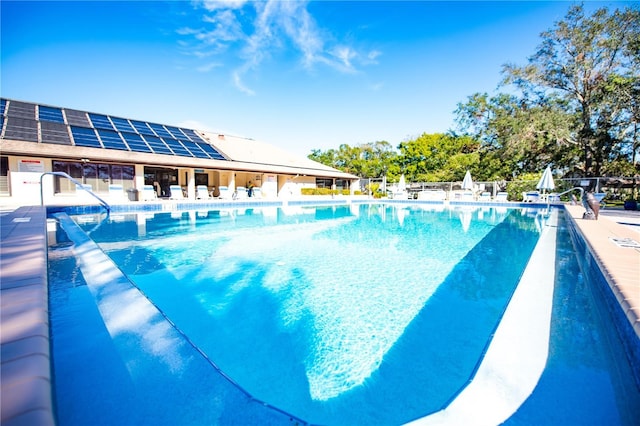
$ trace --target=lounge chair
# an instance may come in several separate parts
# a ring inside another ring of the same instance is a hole
[[[505,202],[508,201],[508,193],[506,192],[499,192],[496,194],[495,201],[501,202]]]
[[[539,201],[540,195],[537,191],[534,191],[530,192],[523,192],[523,202],[530,202],[534,203]]]
[[[222,199],[231,199],[232,197],[231,191],[229,190],[228,186],[219,186],[219,198]]]
[[[145,201],[153,200],[157,199],[157,194],[155,189],[153,185],[144,185],[142,191],[142,200]]]
[[[548,202],[551,203],[559,203],[561,202],[559,194],[555,193],[552,193],[548,194]]]
[[[418,193],[418,200],[443,201],[446,200],[446,192],[442,190],[424,190],[419,192]]]
[[[247,191],[246,187],[240,186],[236,188],[236,199],[246,199],[248,195],[247,196]]]
[[[203,200],[207,200],[210,198],[209,193],[207,186],[203,185],[198,185],[196,188],[196,198],[199,199]]]
[[[260,187],[256,187],[252,188],[252,198],[262,198],[262,192]]]
[[[480,194],[479,201],[484,201],[484,202],[492,200],[491,199],[491,194],[488,192],[483,192]]]
[[[123,185],[119,184],[110,184],[109,187],[109,197],[111,200],[118,201],[123,201],[127,200],[125,193],[123,189]]]
[[[171,185],[170,188],[170,196],[169,198],[173,200],[180,200],[184,199],[184,194],[181,187],[178,185]]]
[[[474,199],[474,193],[470,191],[465,191],[461,193],[461,200],[464,201],[473,201]]]

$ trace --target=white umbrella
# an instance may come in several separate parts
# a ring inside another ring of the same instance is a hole
[[[469,190],[473,190],[473,183],[471,175],[469,171],[467,171],[464,177],[462,184],[462,189]]]
[[[398,189],[401,193],[402,192],[406,190],[406,183],[404,174],[402,174],[399,181],[398,185]]]
[[[538,190],[542,190],[544,193],[544,190],[551,190],[555,189],[555,186],[550,166],[547,166],[541,178],[536,187]]]

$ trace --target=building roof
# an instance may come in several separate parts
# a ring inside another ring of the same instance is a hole
[[[349,179],[358,178],[304,157],[295,155],[271,145],[251,139],[126,118],[71,109],[0,98],[0,136],[3,152],[9,154],[55,157],[84,158],[106,161],[122,161],[158,165],[303,175]]]

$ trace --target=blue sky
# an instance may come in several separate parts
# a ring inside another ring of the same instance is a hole
[[[476,92],[496,92],[503,63],[525,64],[540,42],[539,34],[564,17],[572,2],[394,1],[331,1],[309,2],[285,1],[107,1],[0,1],[1,58],[0,90],[3,97],[162,123],[204,129],[256,139],[305,156],[313,150],[385,140],[394,145],[424,133],[444,132],[453,127],[455,106]],[[625,6],[618,2],[586,2],[585,8]]]

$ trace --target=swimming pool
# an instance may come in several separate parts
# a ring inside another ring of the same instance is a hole
[[[244,415],[260,423],[303,421],[324,424],[400,424],[438,411],[454,399],[473,377],[546,224],[544,211],[487,207],[482,208],[423,205],[356,204],[343,206],[235,209],[113,216],[97,228],[90,215],[75,218],[135,285],[109,295],[108,265],[81,271],[74,261],[84,247],[73,234],[74,254],[60,236],[51,257],[52,319],[57,411],[60,424],[82,424],[100,417],[102,424],[129,422],[196,424],[220,422],[220,409],[235,419]],[[609,424],[632,424],[637,417],[640,398],[621,349],[580,273],[560,214],[556,246],[556,278],[549,360],[535,392],[507,422],[518,424],[601,420]],[[214,367],[220,368],[234,383],[222,379]],[[127,314],[116,313],[131,298]],[[265,402],[279,410],[266,409],[254,400]],[[154,304],[162,318],[150,312]],[[135,297],[138,287],[146,297]]]

